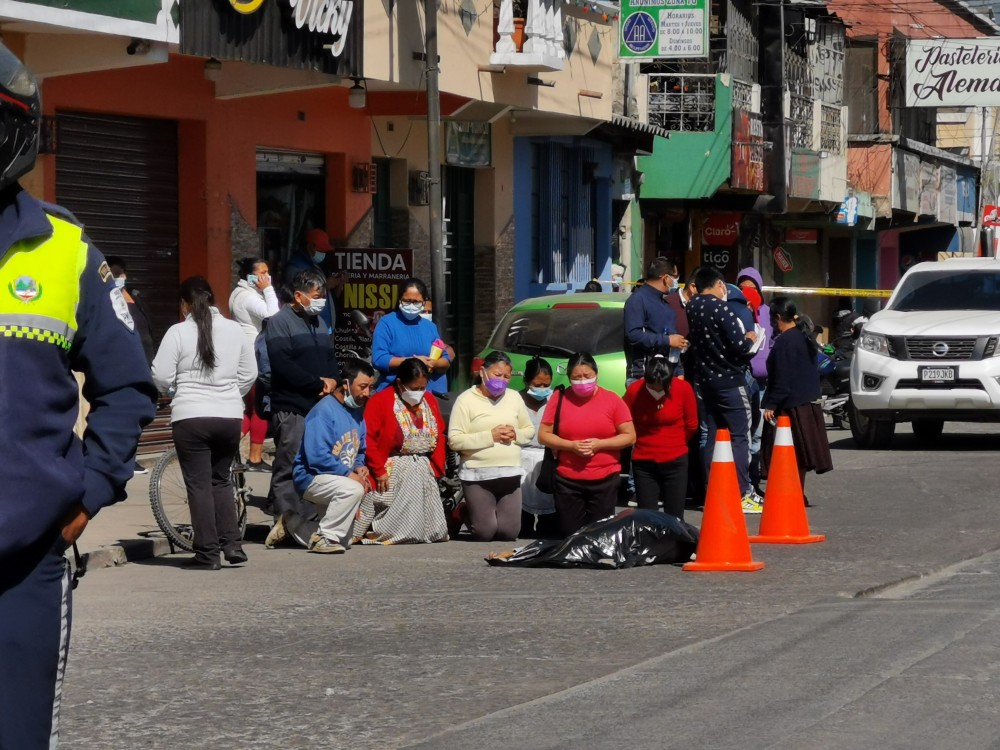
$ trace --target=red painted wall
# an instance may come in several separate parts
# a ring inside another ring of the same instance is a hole
[[[256,227],[256,148],[271,147],[315,152],[327,154],[328,181],[327,203],[328,231],[334,240],[344,240],[371,207],[371,196],[349,190],[352,164],[371,161],[371,127],[367,112],[348,108],[346,88],[336,87],[227,100],[214,99],[214,84],[204,78],[202,59],[172,56],[167,64],[46,79],[43,85],[43,104],[47,116],[61,110],[177,120],[179,124],[179,208],[180,276],[206,275],[224,306],[230,284],[230,201],[250,225]],[[55,201],[55,157],[44,157],[46,200]]]

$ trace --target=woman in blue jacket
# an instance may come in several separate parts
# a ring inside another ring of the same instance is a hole
[[[427,287],[420,279],[410,278],[403,282],[400,288],[400,298],[397,310],[387,314],[379,321],[373,333],[372,362],[381,375],[378,391],[383,389],[395,380],[397,367],[407,359],[413,357],[422,361],[431,371],[427,389],[437,394],[446,393],[448,389],[447,377],[450,361],[447,351],[442,347],[434,345],[441,339],[437,326],[431,321],[421,317],[428,295]]]

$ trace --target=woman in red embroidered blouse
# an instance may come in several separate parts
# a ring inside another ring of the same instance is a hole
[[[376,488],[364,496],[353,531],[354,541],[364,544],[393,544],[447,541],[448,534],[437,478],[443,476],[445,465],[444,421],[435,398],[427,389],[429,370],[420,359],[408,358],[399,365],[394,383],[370,398],[365,407],[366,439],[366,462]]]
[[[664,511],[683,520],[688,468],[688,442],[697,430],[699,424],[696,399],[692,386],[683,380],[673,377],[673,367],[662,353],[647,359],[644,377],[628,387],[624,400],[632,414],[637,437],[632,456],[632,462],[638,507],[656,511],[661,503]]]

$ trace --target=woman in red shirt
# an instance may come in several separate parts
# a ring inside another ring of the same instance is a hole
[[[696,399],[692,386],[683,380],[673,377],[673,367],[661,352],[647,360],[644,377],[629,386],[624,399],[632,414],[637,435],[632,457],[638,507],[655,510],[661,503],[664,511],[683,520],[688,468],[688,442],[696,432],[699,424]]]
[[[541,444],[557,452],[558,462],[553,495],[559,529],[563,536],[568,536],[587,524],[613,515],[619,490],[621,466],[619,452],[635,443],[635,432],[629,410],[618,395],[597,385],[598,367],[592,356],[586,353],[576,353],[570,357],[567,366],[571,387],[549,401],[541,420],[539,439]],[[558,430],[553,429],[556,411],[561,402]]]
[[[428,543],[448,540],[448,533],[437,478],[443,476],[445,467],[445,425],[436,398],[426,389],[430,372],[426,364],[417,358],[408,358],[398,366],[394,383],[371,397],[365,406],[366,442],[366,463],[376,488],[364,495],[353,529],[353,541],[368,544]]]

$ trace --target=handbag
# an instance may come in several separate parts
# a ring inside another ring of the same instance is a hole
[[[556,472],[558,461],[555,452],[547,446],[544,451],[544,456],[539,469],[535,485],[540,492],[550,494],[554,492]],[[564,389],[560,387],[558,401],[554,417],[553,428],[553,434],[558,435],[561,408],[564,395]]]

